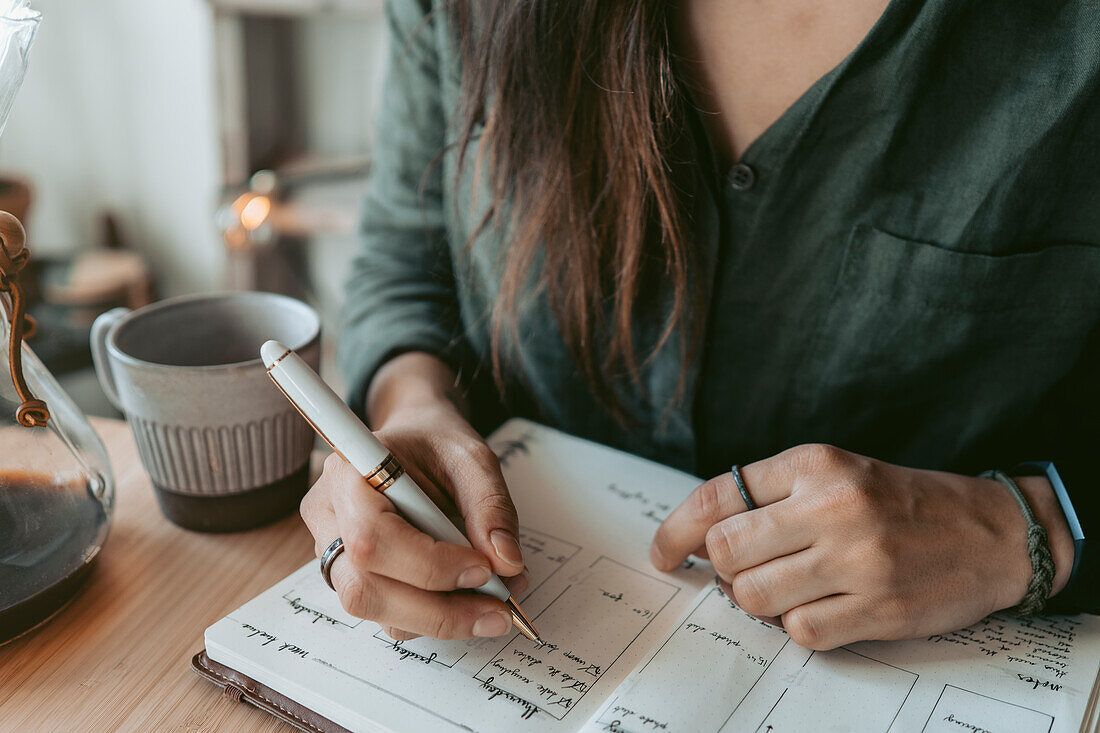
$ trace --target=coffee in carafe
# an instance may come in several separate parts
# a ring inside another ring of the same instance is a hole
[[[28,631],[58,612],[73,596],[90,573],[108,534],[113,504],[114,483],[103,444],[86,419],[22,339],[34,328],[27,316],[17,277],[27,259],[23,230],[17,219],[6,212],[0,212],[0,644]]]
[[[94,560],[102,545],[108,523],[107,509],[101,501],[94,499],[98,488],[87,483],[59,484],[54,476],[13,471],[0,476],[0,597],[0,642],[33,627],[57,611],[75,594],[91,571]]]

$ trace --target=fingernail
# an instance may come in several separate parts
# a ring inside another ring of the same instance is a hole
[[[523,593],[530,585],[530,572],[525,568],[524,571],[517,577],[516,586],[512,591],[516,593]]]
[[[523,572],[515,576],[504,579],[505,584],[513,596],[517,596],[523,593],[530,585],[530,576],[529,571],[525,568]]]
[[[663,569],[668,564],[660,548],[656,544],[652,544],[650,548],[650,558],[653,565],[659,569]]]
[[[473,627],[473,632],[475,636],[484,638],[502,636],[507,632],[511,625],[510,619],[504,614],[500,612],[490,612],[478,618]]]
[[[523,565],[522,554],[518,542],[514,536],[506,531],[497,529],[491,532],[490,538],[499,558],[505,562],[512,565],[522,567]]]
[[[458,588],[477,588],[489,581],[490,574],[489,570],[481,565],[468,568],[462,572],[458,579],[457,584]]]

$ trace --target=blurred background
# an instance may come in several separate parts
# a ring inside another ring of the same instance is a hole
[[[157,298],[225,289],[261,289],[297,296],[317,307],[324,321],[323,375],[341,389],[333,359],[344,274],[354,249],[358,204],[364,191],[386,43],[380,0],[36,0],[31,4],[43,14],[27,74],[0,142],[0,208],[13,212],[26,224],[33,265],[24,274],[40,329],[30,344],[78,404],[90,414],[115,415],[97,385],[88,348],[88,328],[97,314],[119,305],[136,307]]]

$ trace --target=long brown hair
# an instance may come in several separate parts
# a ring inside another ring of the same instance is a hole
[[[691,359],[703,327],[702,289],[692,286],[688,173],[694,154],[686,120],[687,99],[675,75],[668,0],[452,0],[448,6],[458,34],[462,66],[462,107],[459,113],[459,171],[479,125],[475,167],[486,175],[492,200],[471,241],[492,221],[506,228],[511,242],[505,250],[500,289],[491,316],[492,369],[498,386],[503,385],[503,337],[507,328],[518,344],[517,304],[536,261],[541,270],[535,282],[544,289],[570,353],[595,396],[621,420],[631,419],[615,391],[616,378],[627,375],[645,395],[640,369],[678,332],[684,359]],[[640,295],[660,279],[667,281],[673,299],[651,348],[641,355],[632,331]],[[495,222],[506,201],[512,212],[508,222]],[[675,396],[683,392],[683,376]]]

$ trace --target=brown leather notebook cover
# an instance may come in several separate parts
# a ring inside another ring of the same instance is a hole
[[[222,687],[239,701],[245,701],[307,733],[351,733],[347,729],[318,714],[285,696],[246,676],[231,668],[211,660],[204,649],[192,658],[191,666],[195,672]]]

